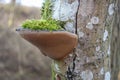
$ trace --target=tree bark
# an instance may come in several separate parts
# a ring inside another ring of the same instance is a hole
[[[54,76],[53,80],[110,80],[111,76],[111,57],[114,53],[113,51],[111,55],[111,47],[110,45],[112,37],[112,29],[115,23],[115,16],[120,14],[116,14],[116,4],[118,0],[79,0],[81,1],[77,0],[58,0],[54,2],[54,9],[53,18],[64,21],[67,21],[65,27],[68,31],[73,32],[75,33],[76,29],[75,27],[75,23],[77,22],[77,33],[79,40],[77,41],[79,41],[78,45],[74,51],[63,60],[59,61],[54,61],[54,64],[52,65],[54,74],[53,76]],[[78,11],[78,15],[76,16],[77,9],[80,9]],[[75,59],[75,55],[76,53],[77,57]],[[76,17],[77,17],[77,21],[76,22]],[[118,80],[116,79],[111,79],[114,80]],[[113,67],[116,68],[116,67],[117,66]]]
[[[120,80],[120,48],[119,50],[120,46],[120,0],[116,0],[116,4],[115,2],[116,8],[115,7],[116,11],[116,12],[114,16],[115,16],[113,22],[112,26],[113,25],[114,26],[112,34],[112,38],[113,36],[111,43],[111,54],[112,52],[111,57],[111,66],[112,70],[111,71],[111,76],[112,74],[111,80]]]

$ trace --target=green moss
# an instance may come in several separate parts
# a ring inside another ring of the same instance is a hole
[[[64,26],[66,22],[58,20],[52,19],[52,9],[53,5],[51,0],[45,0],[45,3],[44,1],[43,6],[41,10],[41,16],[42,16],[40,20],[25,20],[27,21],[23,22],[22,27],[26,29],[37,30],[45,30],[52,31],[59,30],[63,30]]]
[[[56,20],[52,19],[48,19],[50,20],[25,20],[27,21],[23,22],[22,27],[26,29],[37,30],[47,30],[51,31],[56,30],[62,30],[64,29],[60,26],[60,22]]]
[[[52,11],[53,5],[51,0],[45,0],[45,2],[44,2],[42,7],[41,12],[42,19],[48,19],[52,17]]]

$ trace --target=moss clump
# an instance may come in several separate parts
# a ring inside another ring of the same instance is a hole
[[[63,29],[60,25],[59,21],[52,19],[48,20],[25,20],[27,21],[23,22],[22,27],[26,29],[37,30],[45,30],[52,31],[59,30],[63,30]]]
[[[41,14],[42,18],[39,20],[26,20],[22,25],[22,27],[26,29],[37,30],[45,30],[52,31],[59,30],[63,30],[64,26],[66,22],[58,20],[52,19],[52,9],[53,5],[51,0],[45,0],[45,2],[43,4],[42,11],[41,9]]]

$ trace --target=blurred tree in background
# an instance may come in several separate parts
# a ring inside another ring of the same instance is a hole
[[[23,21],[27,19],[40,19],[40,8],[36,7],[29,7],[21,5],[21,0],[10,0],[12,1],[6,4],[2,4],[7,2],[4,0],[0,0],[0,25],[4,26],[5,27],[9,26],[7,27],[12,28],[14,28],[20,26]]]
[[[10,10],[9,18],[8,22],[8,26],[11,27],[12,27],[14,23],[14,19],[15,7],[16,0],[11,0],[10,7],[11,7]]]

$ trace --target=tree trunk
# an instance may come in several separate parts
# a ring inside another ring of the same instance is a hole
[[[79,0],[56,0],[54,3],[54,9],[53,18],[64,21],[67,21],[65,27],[68,31],[73,32],[77,31],[77,33],[79,40],[78,46],[76,48],[73,52],[73,55],[72,53],[63,60],[59,61],[54,61],[53,66],[52,64],[53,70],[53,80],[110,80],[111,76],[111,56],[116,52],[112,52],[112,54],[111,53],[111,47],[110,45],[112,37],[112,27],[114,26],[115,22],[116,15],[120,15],[115,13],[116,11],[116,5],[118,2],[118,0],[80,0],[80,3]],[[78,9],[78,13],[76,16],[77,8]],[[77,57],[75,59],[75,55],[76,53]],[[77,24],[77,28],[75,28],[76,26],[76,22]],[[118,66],[114,66],[115,69]],[[114,80],[118,80],[116,79],[111,79]],[[118,22],[119,24],[119,20],[118,18]],[[114,55],[115,57],[117,56],[115,55]],[[114,59],[117,60],[117,59],[118,58]]]
[[[111,80],[120,80],[120,0],[116,0],[116,5],[115,3],[116,7],[116,11],[113,24],[114,27],[113,30],[112,34],[113,32],[112,37],[113,37],[111,43],[111,54],[112,52],[111,57],[111,68],[112,68],[111,72],[112,76]]]
[[[11,0],[10,7],[10,12],[8,22],[8,27],[13,27],[14,23],[14,19],[15,7],[16,0]]]

